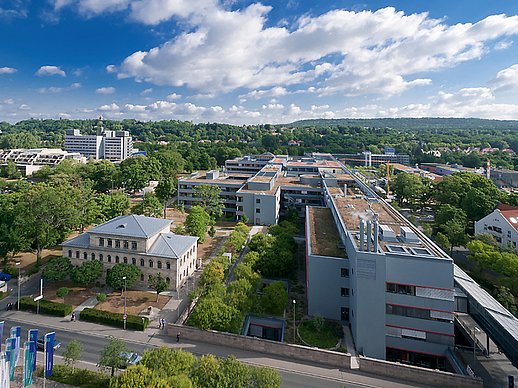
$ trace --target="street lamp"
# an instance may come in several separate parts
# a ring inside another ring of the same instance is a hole
[[[294,299],[292,300],[293,306],[293,341],[295,344],[296,338],[296,300]]]
[[[123,323],[123,327],[125,331],[126,329],[126,323],[127,319],[126,310],[126,276],[123,276],[124,284],[124,310]]]
[[[21,289],[20,285],[21,273],[21,262],[16,262],[15,264],[18,268],[18,280],[17,305],[17,309],[19,312],[20,308],[20,295]]]

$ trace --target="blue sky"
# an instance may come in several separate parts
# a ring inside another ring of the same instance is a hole
[[[0,0],[0,120],[14,122],[29,118],[92,118],[100,115],[114,119],[133,118],[141,120],[177,119],[198,122],[214,121],[238,124],[283,123],[305,118],[378,117],[474,117],[518,120],[518,1],[452,0],[416,1],[311,1],[293,0],[256,2],[236,0]]]

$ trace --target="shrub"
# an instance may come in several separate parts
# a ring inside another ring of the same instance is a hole
[[[45,300],[40,300],[39,310],[41,313],[56,316],[64,317],[70,314],[73,310],[73,306],[69,304],[61,303],[54,302]],[[37,306],[38,302],[35,302],[32,298],[26,297],[22,297],[20,301],[20,309],[33,312],[37,312]]]
[[[107,297],[108,296],[104,293],[98,293],[96,297],[97,301],[102,303],[102,302],[106,301]]]
[[[0,300],[1,300],[7,297],[8,295],[9,297],[9,293],[7,290],[6,292],[0,291]]]
[[[72,367],[64,365],[54,365],[53,369],[53,373],[50,379],[61,383],[73,386],[87,388],[92,388],[105,387],[109,386],[110,376],[103,373],[84,369],[73,369]],[[39,375],[42,376],[44,372],[40,371]]]
[[[80,319],[86,321],[95,323],[99,323],[122,328],[124,325],[123,314],[88,308],[86,308],[80,312]],[[142,317],[134,315],[127,315],[126,328],[131,329],[143,331],[147,327],[149,323],[149,319],[146,317]]]

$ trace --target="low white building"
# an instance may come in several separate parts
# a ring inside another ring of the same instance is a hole
[[[80,153],[74,152],[70,152],[59,149],[36,148],[38,149],[6,149],[0,150],[0,166],[7,166],[9,162],[13,162],[21,173],[25,176],[30,176],[34,172],[45,166],[55,167],[65,159],[72,159],[84,164],[87,160]]]
[[[492,213],[475,222],[475,235],[486,234],[492,235],[502,248],[509,248],[517,250],[518,236],[518,207],[500,204]]]
[[[124,263],[137,266],[141,271],[140,284],[146,285],[151,275],[159,273],[165,278],[170,285],[170,289],[175,290],[184,283],[199,265],[197,258],[197,245],[198,237],[178,235],[170,232],[171,220],[135,215],[128,215],[114,218],[62,244],[63,256],[68,257],[74,265],[79,265],[86,260],[98,260],[102,262],[106,272],[117,263]]]

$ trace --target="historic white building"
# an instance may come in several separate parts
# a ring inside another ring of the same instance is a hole
[[[185,282],[198,266],[197,255],[197,243],[198,237],[178,235],[170,232],[171,220],[134,215],[119,216],[61,244],[64,256],[69,257],[74,265],[79,265],[86,260],[100,260],[107,271],[117,263],[125,263],[137,266],[141,271],[140,283],[146,284],[151,276],[160,272],[170,285],[171,290],[175,290]]]

